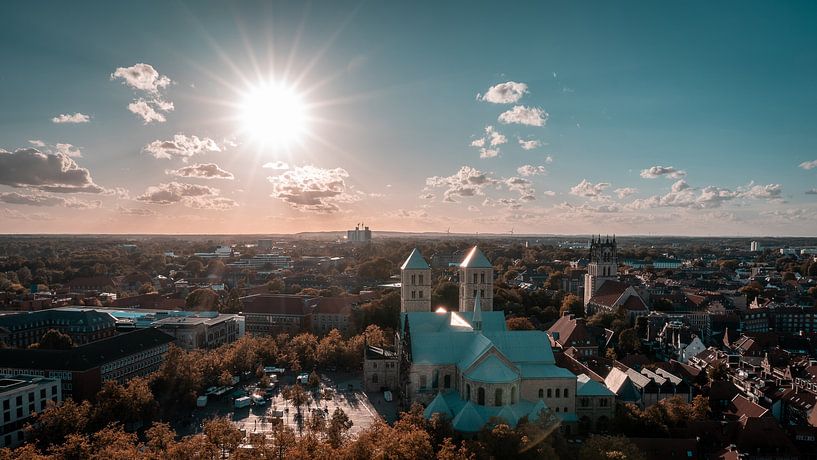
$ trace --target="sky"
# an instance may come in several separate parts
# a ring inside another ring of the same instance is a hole
[[[0,233],[290,233],[349,229],[361,222],[376,230],[466,233],[799,236],[817,236],[817,4],[813,2],[694,1],[684,2],[407,2],[338,0],[323,2],[105,2],[11,1],[0,4]]]

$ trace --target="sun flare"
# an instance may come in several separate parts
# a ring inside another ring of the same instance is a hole
[[[277,83],[263,83],[246,92],[240,106],[240,119],[243,132],[253,141],[265,147],[285,147],[302,140],[307,128],[307,113],[305,104],[302,98],[294,88]]]

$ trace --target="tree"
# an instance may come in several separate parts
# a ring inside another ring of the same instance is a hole
[[[55,329],[49,329],[41,338],[38,343],[33,344],[28,348],[33,348],[47,350],[67,350],[73,348],[73,341],[70,335],[61,332]]]
[[[436,286],[432,292],[432,305],[435,307],[442,306],[449,310],[456,310],[459,303],[459,288],[457,284],[449,281],[442,281]]]
[[[209,288],[200,288],[192,291],[186,298],[186,308],[205,311],[213,311],[217,310],[218,299],[219,297],[216,292]]]
[[[266,284],[267,290],[272,293],[280,293],[285,290],[285,286],[283,281],[279,279],[270,279]]]
[[[369,324],[366,328],[363,334],[364,334],[367,343],[371,346],[378,347],[384,347],[387,343],[385,336],[382,329],[378,326],[374,324]]]
[[[337,329],[332,329],[325,337],[321,339],[316,348],[316,359],[319,366],[337,366],[343,355],[345,346],[343,339],[340,333]]]
[[[579,451],[579,458],[586,460],[646,460],[646,458],[636,445],[624,437],[602,436],[590,436]]]
[[[528,318],[522,317],[514,317],[506,320],[506,326],[508,330],[535,330],[534,326]]]
[[[353,425],[353,423],[342,409],[338,407],[334,410],[326,428],[326,432],[327,440],[332,447],[337,449],[344,443],[347,433]]]
[[[296,408],[299,414],[302,408],[300,407],[307,403],[309,399],[309,395],[303,388],[300,384],[295,384],[287,387],[288,390],[286,394],[282,393],[285,398],[291,401]]]
[[[714,361],[707,369],[707,376],[710,381],[721,381],[725,380],[728,376],[728,367],[724,362],[720,361]]]
[[[63,444],[68,436],[86,432],[91,419],[91,406],[88,401],[84,401],[80,404],[76,403],[69,397],[60,406],[49,402],[45,410],[35,416],[33,422],[25,428],[27,438],[32,440],[39,448],[46,449],[52,445],[58,445]]]
[[[358,276],[364,279],[383,280],[389,278],[392,274],[394,265],[387,259],[380,257],[364,262],[358,266]]]
[[[94,426],[104,426],[117,420],[127,425],[140,425],[151,420],[158,409],[157,404],[151,391],[148,379],[143,377],[131,379],[125,387],[113,380],[109,380],[104,383],[102,389],[97,393],[92,418]]]
[[[575,294],[570,294],[565,296],[563,300],[559,311],[560,315],[564,315],[566,313],[572,314],[577,317],[584,317],[584,307],[582,302]]]
[[[640,347],[640,341],[638,337],[637,337],[633,328],[629,328],[621,331],[618,338],[618,347],[622,352],[627,353],[633,353],[639,351]]]
[[[320,378],[316,371],[312,371],[309,375],[308,379],[308,383],[309,387],[313,388],[317,388],[319,386],[320,382]]]
[[[184,271],[188,272],[190,274],[194,277],[198,277],[200,273],[204,270],[204,265],[200,260],[196,259],[190,259],[184,267]]]
[[[226,418],[214,418],[204,422],[203,431],[209,442],[221,449],[222,457],[226,457],[227,453],[231,453],[237,449],[244,437],[242,433],[231,421]]]
[[[238,313],[241,309],[241,303],[239,299],[239,288],[230,289],[227,299],[223,302],[219,310],[222,313],[226,313],[233,314]]]

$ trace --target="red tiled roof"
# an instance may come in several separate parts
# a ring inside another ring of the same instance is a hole
[[[628,284],[611,280],[607,280],[599,287],[595,294],[591,297],[590,302],[604,306],[613,307],[615,303],[629,286]]]
[[[633,311],[643,311],[648,309],[642,299],[638,296],[633,295],[629,297],[622,305],[626,310]]]
[[[269,295],[257,294],[240,298],[242,312],[247,313],[263,313],[296,316],[304,316],[309,313],[309,308],[310,304],[314,304],[315,300],[306,296],[292,295]]]
[[[352,305],[358,301],[357,296],[343,296],[341,297],[322,297],[317,300],[317,304],[314,311],[315,314],[350,314],[351,312]]]
[[[741,420],[748,418],[753,418],[762,417],[768,414],[769,410],[753,402],[742,395],[738,394],[733,398],[729,407],[726,412]]]

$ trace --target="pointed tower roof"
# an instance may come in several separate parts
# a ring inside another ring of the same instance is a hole
[[[468,401],[462,408],[453,420],[452,423],[455,430],[462,432],[478,432],[484,426],[485,421],[475,407],[473,402]]]
[[[405,269],[416,270],[423,270],[430,269],[430,267],[423,257],[419,250],[415,247],[401,267],[401,270],[407,270]]]
[[[471,323],[474,330],[477,331],[482,331],[482,326],[481,299],[480,292],[478,291],[475,298],[473,314]]]
[[[453,417],[453,413],[448,405],[445,400],[441,392],[437,394],[437,395],[426,408],[424,412],[425,418],[430,419],[434,413],[439,413],[443,414],[450,419],[454,418]]]
[[[493,266],[481,250],[475,245],[468,253],[460,265],[461,268],[493,268]]]

